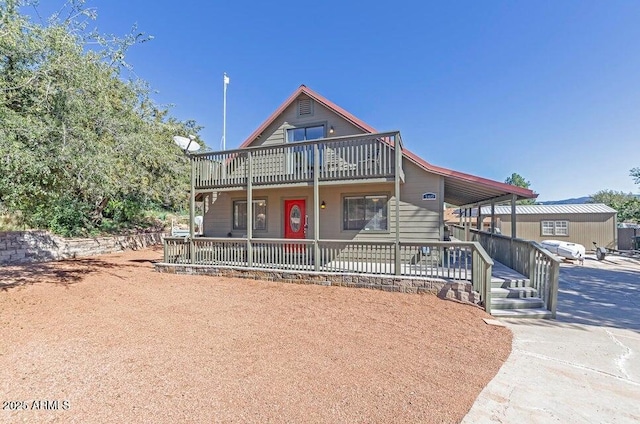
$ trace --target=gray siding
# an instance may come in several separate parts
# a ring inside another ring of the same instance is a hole
[[[359,184],[329,185],[320,186],[319,191],[320,202],[325,201],[326,209],[320,209],[320,231],[319,238],[341,240],[395,240],[395,208],[394,183],[361,183]],[[406,183],[401,184],[400,199],[400,238],[406,240],[440,240],[443,215],[443,185],[441,177],[425,172],[405,159]],[[382,194],[388,196],[388,232],[351,231],[343,231],[343,197],[351,195],[371,195]],[[313,238],[313,187],[295,187],[291,188],[258,189],[253,192],[253,199],[267,199],[267,231],[254,231],[254,237],[280,238],[284,236],[284,220],[283,215],[285,199],[305,198],[309,225],[307,238]],[[204,220],[205,237],[226,237],[230,231],[234,237],[242,237],[247,231],[232,231],[232,209],[233,201],[246,199],[246,191],[233,191],[210,195],[210,203],[207,207]],[[438,199],[426,201],[421,199],[424,192],[435,192]]]
[[[335,137],[360,134],[364,132],[325,107],[314,101],[313,115],[300,117],[297,113],[297,99],[270,125],[265,130],[260,137],[251,143],[251,147],[263,145],[275,145],[285,143],[286,135],[286,129],[317,124],[324,124],[327,132],[324,136],[331,137]],[[334,134],[328,134],[329,127],[334,126]],[[301,95],[298,99],[307,97],[305,95]]]

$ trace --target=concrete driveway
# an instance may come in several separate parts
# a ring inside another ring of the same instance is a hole
[[[502,320],[514,333],[512,353],[497,375],[481,393],[462,423],[640,423],[640,260],[607,255],[606,261],[598,262],[593,256],[586,259],[584,266],[563,264],[560,273],[557,320]]]

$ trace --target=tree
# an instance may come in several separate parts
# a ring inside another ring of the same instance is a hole
[[[505,183],[515,186],[523,188],[529,189],[531,184],[530,181],[528,181],[518,173],[512,173],[512,175],[505,180]],[[524,199],[517,202],[519,204],[534,204],[536,200],[532,199]]]
[[[70,7],[67,18],[53,17],[46,26],[34,23],[16,10],[23,2],[16,0],[0,1],[0,148],[0,203],[11,211],[21,211],[28,226],[39,228],[48,228],[64,235],[82,234],[100,229],[105,220],[124,222],[135,220],[147,206],[158,205],[167,208],[180,208],[185,204],[188,185],[188,162],[171,140],[171,135],[198,132],[194,122],[181,122],[170,117],[167,108],[156,105],[151,99],[148,84],[140,79],[125,79],[122,72],[130,67],[124,60],[127,49],[146,38],[136,31],[122,38],[109,39],[85,31],[87,20],[95,17],[92,11],[84,9],[82,0],[66,2]]]
[[[606,190],[602,190],[590,196],[591,198],[590,203],[602,203],[614,209],[618,212],[618,222],[640,222],[640,198],[630,193],[625,193],[621,191]]]
[[[637,184],[640,184],[640,167],[635,167],[637,168],[632,168],[630,171],[630,176],[635,180],[633,181]]]

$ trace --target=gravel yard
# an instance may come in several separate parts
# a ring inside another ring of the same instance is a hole
[[[480,309],[427,295],[392,293],[370,290],[154,273],[150,262],[161,259],[161,248],[26,266],[0,267],[0,388],[2,407],[0,422],[157,423],[208,422],[454,423],[459,422],[511,352],[511,333],[507,328],[488,326],[481,319],[488,316]]]

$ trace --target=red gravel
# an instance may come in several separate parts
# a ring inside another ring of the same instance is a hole
[[[0,388],[2,407],[0,421],[34,422],[123,423],[241,422],[422,423],[459,422],[511,352],[511,334],[507,328],[488,326],[481,319],[488,316],[480,309],[427,295],[402,294],[370,290],[155,273],[150,262],[161,258],[161,249],[147,250],[51,263],[0,268]],[[48,401],[55,409],[33,410],[38,401]]]

